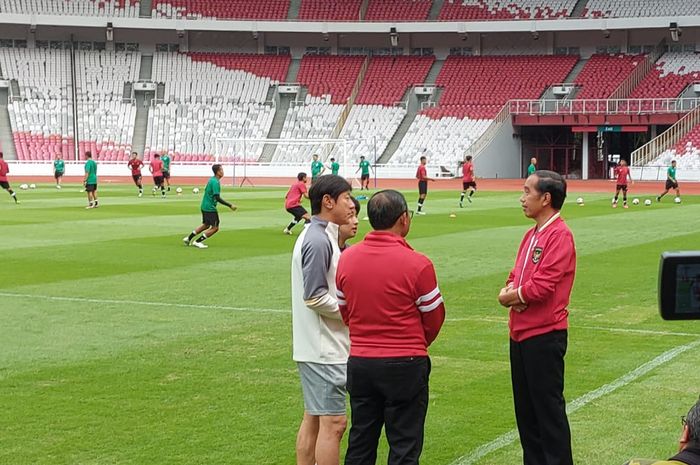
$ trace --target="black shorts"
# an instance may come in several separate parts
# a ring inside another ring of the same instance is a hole
[[[156,186],[161,186],[164,182],[164,177],[162,176],[154,176],[153,179]]]
[[[64,172],[60,171],[55,171],[54,173],[54,177],[57,179],[63,176],[64,174]]]
[[[169,170],[163,170],[162,173],[163,173],[163,177],[166,179],[170,179],[170,174]]]
[[[418,184],[419,194],[422,195],[427,194],[428,189],[428,185],[427,181],[419,181]]]
[[[476,190],[477,187],[476,182],[472,181],[468,182],[464,182],[463,180],[463,191],[465,191],[471,187],[472,188]]]
[[[0,181],[0,188],[7,190],[10,189],[10,186],[8,181]]]
[[[97,184],[86,184],[85,187],[85,191],[88,192],[95,192],[97,189]]]
[[[218,212],[212,212],[202,211],[202,223],[210,227],[218,227],[220,223]]]
[[[667,179],[665,186],[665,189],[678,189],[678,183],[670,180],[671,179]]]
[[[626,193],[628,189],[628,185],[626,184],[617,184],[616,186],[616,190],[618,191],[622,190],[625,194]]]
[[[142,177],[142,175],[132,175],[132,178],[135,183],[137,183],[141,181]]]
[[[306,209],[302,206],[295,206],[297,207],[286,208],[287,212],[294,216],[294,221],[298,221],[303,218],[303,216],[307,214],[308,213]]]
[[[368,180],[370,179],[370,175],[368,174],[362,174],[361,176],[361,180]]]

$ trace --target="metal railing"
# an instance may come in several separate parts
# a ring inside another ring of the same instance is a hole
[[[492,142],[501,126],[507,119],[511,117],[511,113],[509,104],[505,104],[484,132],[473,144],[469,146],[465,153],[465,156],[471,155],[474,159]]]
[[[620,99],[628,97],[637,86],[646,76],[653,67],[658,59],[666,52],[666,39],[664,38],[659,43],[652,52],[645,57],[643,62],[635,68],[610,96],[611,99]]]
[[[688,113],[666,131],[631,153],[631,166],[643,166],[652,161],[663,152],[672,148],[691,130],[700,124],[700,107],[696,107],[694,110]]]
[[[663,98],[659,99],[649,98],[640,98],[638,99],[608,99],[558,100],[552,99],[530,100],[512,100],[508,102],[511,114],[518,115],[565,115],[584,114],[609,115],[613,114],[626,115],[686,113],[695,109],[700,105],[700,98]]]

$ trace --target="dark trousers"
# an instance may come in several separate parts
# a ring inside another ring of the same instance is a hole
[[[345,459],[345,465],[375,465],[377,456],[377,447],[383,425],[390,448],[388,465],[401,465],[418,464],[423,445],[424,425],[428,404],[428,384],[431,365],[429,357],[409,357],[376,359],[368,358],[350,357],[347,364],[347,388],[350,396],[351,414],[351,425],[348,448]]]
[[[510,341],[511,376],[516,419],[522,447],[524,465],[572,465],[571,437],[563,393],[564,387],[564,358],[567,348],[567,331],[554,331],[549,333],[531,338],[520,342]]]

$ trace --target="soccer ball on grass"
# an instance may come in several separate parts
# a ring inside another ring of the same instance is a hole
[[[675,196],[674,201],[676,204],[680,204],[681,203],[681,199],[680,197],[676,197]]]
[[[198,189],[200,188],[195,187],[195,189],[194,187],[192,191],[193,193],[194,194],[198,194],[200,190]]]
[[[30,184],[29,187],[29,189],[36,189],[36,185],[34,184]]]
[[[650,199],[646,199],[644,202],[645,207],[646,206],[650,206],[652,205],[652,201]]]
[[[632,200],[632,204],[635,205],[639,205],[640,201],[638,198],[635,198]]]
[[[28,184],[22,184],[18,187],[22,190],[27,190],[29,188]]]
[[[580,206],[583,206],[584,204],[584,199],[581,197],[580,197],[576,199],[576,203]]]
[[[181,195],[183,191],[182,188],[178,187],[176,190],[176,193],[179,195]]]

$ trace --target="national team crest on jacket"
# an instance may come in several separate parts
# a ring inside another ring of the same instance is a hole
[[[540,261],[543,250],[541,247],[536,247],[533,249],[532,256],[532,261],[535,265],[536,264]]]

